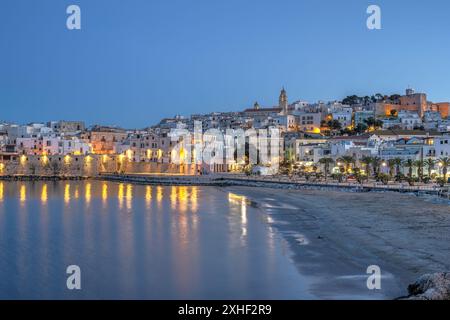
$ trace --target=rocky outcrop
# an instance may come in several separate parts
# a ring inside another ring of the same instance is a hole
[[[413,300],[450,300],[450,273],[446,272],[446,273],[425,274],[421,277],[414,283],[408,286],[408,291],[409,295],[406,299]]]

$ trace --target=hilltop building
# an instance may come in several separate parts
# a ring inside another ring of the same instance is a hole
[[[427,100],[427,95],[424,93],[417,93],[412,89],[407,89],[406,94],[395,101],[389,101],[377,102],[374,107],[376,116],[381,117],[394,115],[401,111],[408,111],[415,112],[422,118],[425,114],[426,111],[435,111],[440,113],[443,118],[448,117],[450,112],[450,103],[448,102],[434,103]]]

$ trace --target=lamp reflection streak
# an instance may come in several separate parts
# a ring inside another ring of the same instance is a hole
[[[126,190],[126,206],[128,210],[131,210],[132,206],[133,192],[133,186],[130,184],[128,184]]]
[[[229,193],[229,202],[240,209],[241,221],[241,239],[245,239],[247,235],[247,207],[248,201],[246,197],[231,193]]]
[[[48,197],[47,184],[43,184],[42,186],[41,195],[41,200],[42,204],[46,204],[48,200]]]
[[[25,203],[26,199],[26,188],[25,184],[22,184],[20,187],[20,201],[22,205]]]
[[[64,191],[64,201],[66,204],[70,202],[70,185],[68,182],[65,186]]]
[[[89,204],[91,200],[91,183],[87,183],[85,187],[85,196],[86,204]]]

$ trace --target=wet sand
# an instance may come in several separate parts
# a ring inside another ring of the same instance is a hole
[[[320,299],[391,299],[406,295],[407,286],[424,273],[450,271],[450,204],[418,197],[413,195],[396,193],[358,193],[334,191],[306,190],[284,190],[244,187],[227,187],[227,191],[245,196],[269,218],[271,227],[275,227],[288,242],[293,253],[292,258],[300,273],[311,277],[314,281],[309,290],[315,296]],[[379,265],[382,273],[381,290],[368,290],[366,283],[368,276],[366,270],[369,265]]]

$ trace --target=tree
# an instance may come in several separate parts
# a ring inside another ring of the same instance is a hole
[[[355,162],[355,159],[351,156],[344,156],[342,157],[337,160],[344,163],[344,168],[346,173],[348,173],[352,167],[352,166]]]
[[[437,177],[439,178],[436,178],[436,182],[440,187],[444,187],[446,183],[445,179],[441,177]]]
[[[385,185],[387,185],[389,182],[390,176],[386,174],[382,173],[379,174],[377,179],[383,183]]]
[[[428,172],[427,170],[428,174],[428,176],[430,179],[432,174],[431,172],[435,167],[435,163],[436,163],[433,159],[429,158],[424,161],[424,166],[427,168]]]
[[[372,117],[368,117],[370,118],[364,120],[364,121],[368,127],[371,127],[376,128],[374,129],[381,128],[383,126],[383,122],[380,120],[376,119]]]
[[[362,99],[356,95],[350,95],[352,96],[348,96],[342,100],[342,104],[349,105],[351,106],[352,105],[360,104]]]
[[[396,159],[389,159],[387,163],[389,168],[389,175],[391,179],[394,175],[394,169],[396,168],[397,164]],[[401,164],[401,161],[400,162]]]
[[[357,181],[357,182],[361,184],[366,180],[367,177],[364,173],[363,175],[360,168],[355,168],[354,170],[354,174],[355,178]]]
[[[408,168],[408,176],[411,180],[413,172],[414,165],[415,167],[415,162],[411,159],[407,159],[407,160],[403,162],[403,166],[407,168]]]
[[[324,174],[325,180],[326,182],[328,177],[330,165],[335,162],[334,161],[332,158],[321,158],[318,162],[324,166]]]
[[[334,173],[336,174],[332,174],[332,178],[338,181],[339,182],[343,182],[344,175],[341,173]]]
[[[373,159],[372,157],[372,163],[373,171],[375,176],[378,176],[380,169],[381,163],[382,165],[382,159],[378,157],[374,157]]]
[[[281,174],[291,175],[293,171],[293,162],[289,159],[285,159],[281,161],[279,166],[279,170]]]
[[[392,109],[390,112],[391,117],[397,117],[398,113],[396,109]]]
[[[442,157],[444,158],[440,158],[439,162],[441,167],[442,167],[443,179],[444,177],[445,182],[447,182],[447,177],[448,167],[450,167],[450,158],[448,157]]]
[[[355,128],[354,130],[355,132],[360,134],[366,132],[368,128],[367,125],[366,125],[362,123],[358,123],[358,124]]]
[[[341,130],[341,135],[348,135],[346,136],[354,135],[355,133],[355,131],[347,127]]]
[[[380,102],[384,100],[384,95],[380,94],[381,93],[376,93],[375,96],[374,96],[377,102]]]
[[[372,163],[373,159],[373,158],[369,156],[364,156],[360,161],[360,163],[364,165],[365,169],[366,177],[367,175],[367,180],[369,179],[370,175],[370,164]]]
[[[330,120],[327,124],[330,129],[335,130],[340,130],[342,129],[342,125],[338,120],[332,119],[334,120]]]
[[[419,181],[423,181],[423,175],[424,161],[422,160],[418,160],[414,162],[414,166],[417,167],[417,171],[419,179],[421,180]]]
[[[398,177],[401,173],[401,167],[403,162],[401,158],[394,158],[393,161],[394,165],[395,163],[396,171],[396,176]]]

